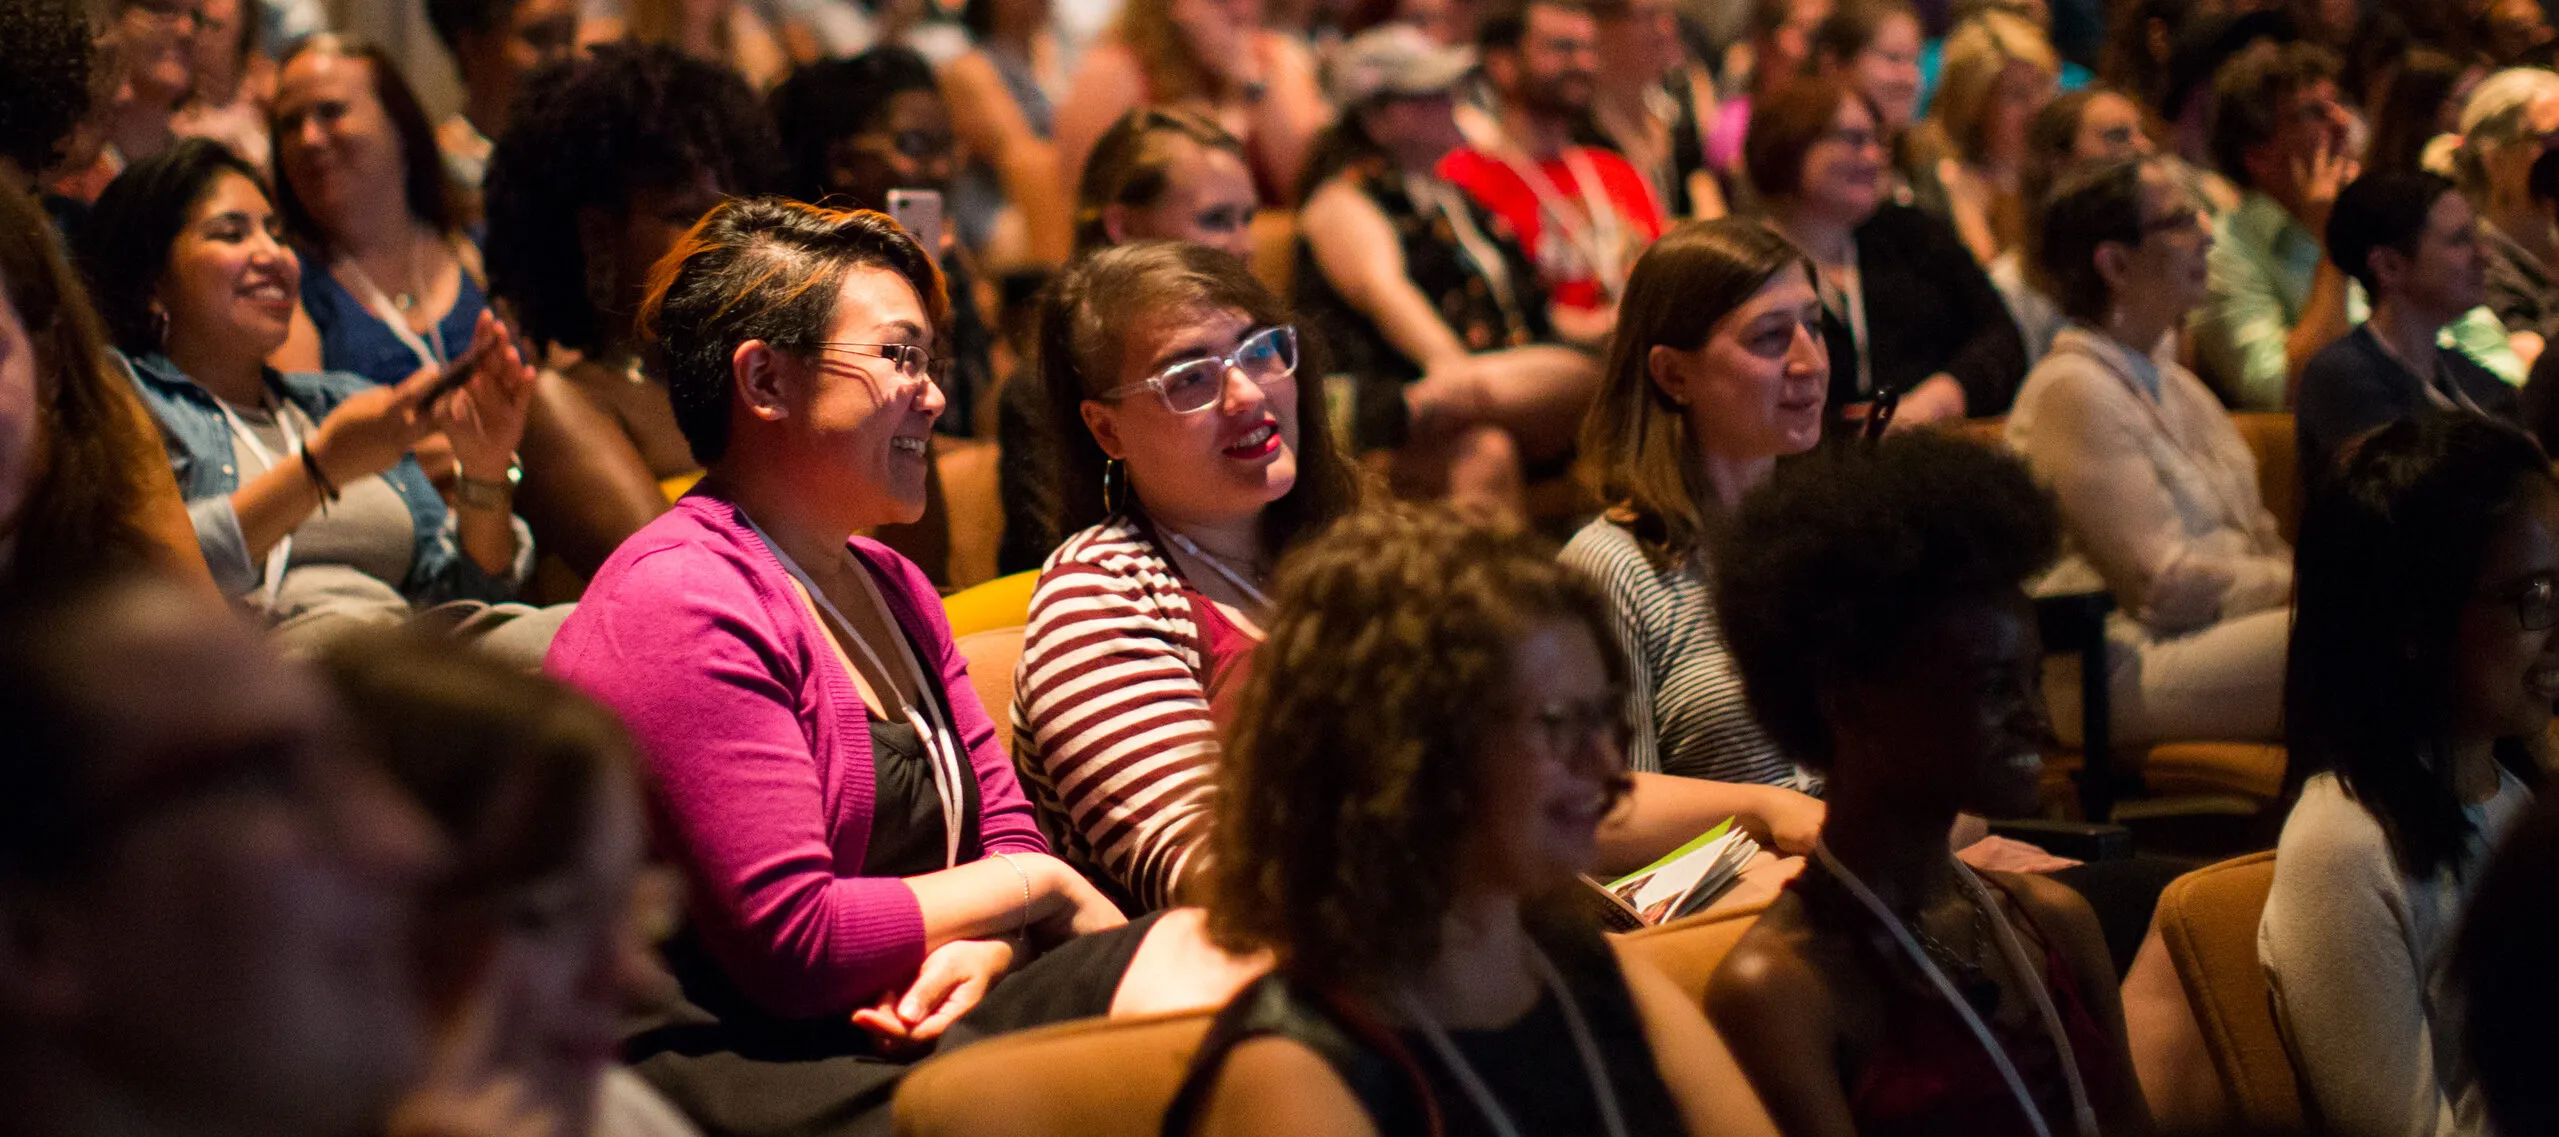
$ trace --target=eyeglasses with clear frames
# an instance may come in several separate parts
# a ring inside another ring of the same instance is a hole
[[[1177,363],[1147,379],[1102,392],[1095,397],[1104,401],[1116,400],[1141,390],[1153,390],[1172,413],[1186,415],[1200,412],[1223,403],[1234,374],[1240,372],[1259,386],[1268,387],[1292,380],[1298,364],[1298,342],[1294,327],[1280,324],[1246,336],[1229,354]]]
[[[837,341],[822,341],[811,346],[818,350],[836,350],[890,361],[899,378],[911,384],[928,378],[937,383],[945,382],[950,369],[951,360],[934,356],[924,348],[909,344],[890,344]]]

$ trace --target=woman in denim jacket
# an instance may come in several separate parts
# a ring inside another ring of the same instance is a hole
[[[299,262],[277,238],[276,211],[255,172],[215,145],[188,142],[127,170],[102,196],[79,252],[92,289],[144,401],[158,421],[205,558],[226,594],[244,597],[290,638],[317,642],[349,626],[403,620],[413,605],[510,599],[531,563],[530,538],[510,511],[513,459],[532,378],[492,317],[475,328],[473,374],[459,389],[439,394],[433,373],[388,388],[342,373],[280,373],[262,362],[287,334],[298,284]],[[437,431],[449,440],[459,470],[451,509],[410,451]]]

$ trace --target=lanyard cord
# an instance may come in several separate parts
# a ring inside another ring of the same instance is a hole
[[[1629,1137],[1615,1089],[1576,998],[1544,951],[1531,945],[1531,954],[1546,985],[1554,994],[1566,1018],[1567,1027],[1596,1100],[1605,1132],[1612,1137]],[[1520,1137],[1520,1130],[1486,1083],[1419,999],[1408,990],[1398,993],[1402,1008],[1498,1137]]]
[[[1159,524],[1155,527],[1183,551],[1205,564],[1251,601],[1267,612],[1273,605],[1265,593],[1223,563],[1216,557],[1204,551],[1188,537],[1170,528]]]
[[[922,738],[945,822],[946,867],[957,866],[961,824],[960,783],[962,764],[957,751],[956,732],[944,721],[932,687],[909,649],[901,640],[899,651],[912,679],[917,682],[922,710],[898,694],[892,687],[884,693],[898,700],[898,709]],[[884,679],[891,672],[870,643],[855,634],[851,623],[794,559],[777,544],[740,508],[737,515],[840,629],[844,640],[849,641]],[[865,569],[856,574],[885,613],[885,601]],[[892,614],[889,622],[893,631],[898,625]]]
[[[1607,201],[1598,171],[1582,148],[1567,144],[1560,155],[1575,178],[1585,217],[1577,218],[1565,203],[1564,193],[1536,160],[1523,161],[1508,145],[1494,151],[1501,162],[1521,178],[1538,200],[1540,211],[1553,221],[1561,236],[1580,253],[1591,268],[1604,294],[1614,301],[1625,287],[1623,272],[1624,239],[1614,207]]]
[[[305,444],[293,423],[290,405],[279,403],[274,412],[275,420],[285,438],[285,454],[280,457],[265,446],[228,402],[216,397],[215,402],[235,437],[261,464],[261,473],[272,470],[287,458],[299,458]],[[289,530],[268,553],[263,574],[262,595],[266,610],[271,613],[278,603],[293,540]]]
[[[406,316],[375,283],[352,256],[340,256],[333,262],[332,272],[353,286],[352,291],[377,320],[386,324],[394,336],[415,355],[421,367],[441,367],[449,361],[440,321],[432,324],[423,339],[409,324]]]
[[[1983,1046],[2038,1137],[2052,1137],[2051,1132],[2014,1065],[1985,1022],[1915,939],[1910,930],[1860,879],[1837,860],[1824,843],[1816,841],[1813,852],[1821,864],[1879,920]],[[2012,926],[1999,910],[1977,875],[1959,862],[1955,862],[1956,876],[1999,933],[1999,947],[2019,982],[2027,988],[2057,1050],[2080,1137],[2099,1137],[2095,1117],[2061,1018],[2043,983],[2038,983]]]
[[[1457,191],[1445,182],[1428,175],[1406,175],[1405,182],[1408,197],[1438,212],[1448,223],[1458,242],[1458,250],[1484,279],[1506,322],[1508,335],[1523,334],[1528,325],[1516,297],[1507,261],[1477,224],[1463,200],[1450,200]]]

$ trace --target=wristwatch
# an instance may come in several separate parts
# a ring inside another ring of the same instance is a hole
[[[467,471],[457,471],[455,486],[455,499],[462,507],[498,511],[511,511],[512,495],[523,474],[520,461],[512,456],[501,478],[488,479],[475,478]]]

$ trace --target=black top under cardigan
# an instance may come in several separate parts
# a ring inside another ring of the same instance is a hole
[[[1950,373],[1965,390],[1967,416],[1983,417],[2007,414],[2028,370],[2025,347],[2015,323],[1992,282],[1950,225],[1914,207],[1887,203],[1854,232],[1872,365],[1873,391],[1860,391],[1856,343],[1841,315],[1825,311],[1823,325],[1831,362],[1830,404],[1834,413],[1883,391],[1905,392],[1936,373]]]

